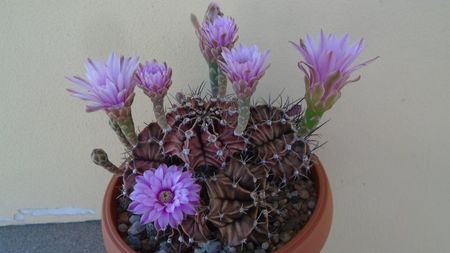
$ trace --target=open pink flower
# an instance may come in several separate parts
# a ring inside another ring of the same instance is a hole
[[[265,74],[265,70],[270,66],[265,64],[268,57],[269,51],[267,50],[261,54],[256,44],[250,47],[246,47],[243,43],[239,45],[231,49],[224,48],[222,53],[223,61],[219,62],[221,67],[231,82],[234,90],[237,96],[242,98],[245,97],[250,97],[255,91],[257,84],[261,77]]]
[[[84,92],[68,89],[69,92],[75,97],[92,102],[86,106],[86,111],[90,112],[102,109],[109,110],[115,110],[123,108],[127,103],[133,97],[134,93],[135,82],[133,80],[134,73],[138,65],[138,57],[125,58],[116,54],[112,53],[106,62],[99,62],[88,59],[85,65],[86,69],[86,79],[74,76],[67,79],[76,84],[85,90]]]
[[[304,60],[299,62],[299,68],[305,73],[307,94],[306,98],[310,97],[318,105],[329,108],[340,96],[340,91],[346,84],[358,81],[360,77],[350,79],[352,73],[364,66],[375,60],[377,57],[354,66],[351,65],[361,53],[364,47],[362,39],[355,43],[349,44],[349,35],[347,34],[340,39],[334,34],[325,35],[323,31],[321,31],[319,40],[316,43],[308,34],[304,42],[301,38],[299,44],[292,43],[303,56]],[[320,95],[320,97],[312,97],[313,94]]]
[[[138,86],[143,89],[146,94],[150,96],[166,95],[167,91],[172,83],[171,77],[172,75],[172,69],[164,62],[163,64],[159,63],[155,60],[151,62],[147,62],[143,65],[140,65],[136,73],[136,75],[138,82]]]
[[[318,124],[325,111],[329,110],[339,98],[341,94],[340,91],[346,84],[358,81],[360,76],[350,80],[351,74],[379,57],[374,58],[354,66],[351,65],[363,50],[363,39],[349,45],[349,35],[347,34],[339,39],[334,33],[327,36],[321,30],[319,41],[315,41],[307,34],[306,41],[300,40],[299,45],[291,42],[294,46],[300,52],[304,59],[298,63],[299,68],[305,73],[305,87],[306,91],[305,98],[307,104],[307,108],[305,114],[306,127],[310,130],[314,129]]]
[[[168,167],[163,163],[156,169],[152,169],[145,171],[143,175],[136,178],[136,184],[133,191],[130,195],[131,203],[128,209],[131,212],[141,215],[141,224],[145,224],[153,222],[157,230],[164,230],[169,225],[174,229],[182,222],[186,215],[195,215],[196,211],[195,209],[199,202],[199,194],[201,187],[195,181],[190,172],[183,172],[181,168],[174,165]]]

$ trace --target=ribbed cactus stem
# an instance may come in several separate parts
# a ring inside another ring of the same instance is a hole
[[[219,67],[217,63],[215,62],[209,64],[209,74],[211,87],[212,97],[217,97],[219,92]]]
[[[116,166],[112,163],[110,162],[106,153],[103,149],[94,149],[91,154],[91,158],[92,160],[95,164],[100,166],[112,173],[118,175],[122,174],[123,172],[120,168]]]
[[[218,83],[219,93],[219,97],[223,98],[226,94],[227,86],[227,78],[224,72],[219,67],[218,70]]]
[[[238,100],[239,106],[239,113],[237,125],[236,129],[234,130],[234,134],[237,136],[241,136],[245,130],[247,126],[249,120],[250,114],[250,98],[252,97],[248,96],[250,97],[245,97],[241,98],[241,96]]]
[[[131,145],[133,146],[137,144],[137,136],[135,132],[135,128],[134,123],[132,117],[131,110],[129,110],[127,116],[122,118],[116,119],[115,121],[120,128],[122,133]]]
[[[150,97],[153,104],[153,108],[156,120],[157,120],[158,124],[164,132],[167,132],[171,130],[171,128],[167,122],[166,116],[164,108],[164,95],[160,95],[162,96],[152,96]]]
[[[118,137],[120,141],[127,149],[131,149],[132,147],[132,146],[129,142],[124,134],[123,134],[121,129],[117,122],[112,118],[110,118],[109,123],[109,124]]]

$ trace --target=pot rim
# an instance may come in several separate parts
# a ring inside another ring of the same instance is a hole
[[[330,186],[327,175],[319,159],[316,155],[312,155],[311,158],[313,164],[311,172],[312,178],[315,184],[318,196],[316,206],[308,221],[302,229],[298,232],[295,235],[290,241],[274,252],[292,252],[300,244],[309,238],[326,212],[326,206],[331,196]],[[120,250],[122,252],[135,252],[121,237],[117,229],[117,220],[113,217],[117,217],[116,210],[110,210],[110,204],[112,200],[116,198],[119,187],[117,186],[122,176],[113,176],[108,185],[104,196],[102,208],[102,227],[103,233],[106,233],[110,235],[112,240]]]

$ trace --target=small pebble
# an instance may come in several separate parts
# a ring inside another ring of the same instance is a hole
[[[137,235],[145,230],[145,226],[141,225],[139,221],[134,223],[129,227],[128,232],[131,235]]]
[[[301,198],[300,196],[295,196],[291,197],[290,201],[292,204],[296,204],[300,202]]]
[[[225,246],[222,251],[225,253],[236,253],[237,251],[235,247],[227,246]]]
[[[284,234],[283,232],[280,236],[280,239],[284,242],[286,243],[287,242],[291,239],[291,235],[289,233],[285,232]]]
[[[126,239],[127,242],[129,246],[136,250],[142,249],[141,248],[141,242],[137,236],[129,235]]]
[[[295,229],[299,224],[301,222],[301,218],[297,217],[299,216],[293,216],[295,217],[291,217],[290,221],[289,219],[285,226],[284,226],[281,228],[285,231],[295,231]]]
[[[131,202],[131,200],[127,197],[121,197],[119,200],[119,205],[121,209],[122,207],[122,210],[127,210],[129,205]]]
[[[311,211],[312,210],[315,208],[316,204],[317,203],[313,200],[310,200],[308,203],[308,207]]]
[[[153,248],[151,244],[150,244],[148,239],[144,240],[142,240],[141,243],[142,247],[141,248],[143,252],[152,252],[153,249],[154,251],[154,246]]]
[[[170,244],[166,241],[164,241],[160,243],[160,246],[158,251],[156,252],[159,253],[175,253],[174,249],[172,248],[171,244]]]
[[[274,201],[273,204],[273,208],[276,209],[280,206],[279,205],[278,201]]]
[[[261,248],[265,250],[267,250],[269,247],[269,243],[268,242],[264,242],[263,244],[262,242]]]
[[[301,204],[299,203],[295,203],[297,204],[293,204],[293,206],[296,210],[300,210],[301,208]]]
[[[154,238],[157,234],[157,232],[153,224],[154,223],[147,223],[145,227],[148,239],[149,238]]]
[[[303,199],[308,199],[310,196],[309,192],[306,190],[302,190],[300,193],[300,197]]]
[[[273,240],[274,244],[278,244],[279,240],[280,240],[279,235],[280,234],[273,234],[272,237],[272,242]]]
[[[118,218],[119,223],[121,223],[128,224],[129,222],[128,214],[126,212],[122,212],[122,214],[121,212]]]
[[[135,223],[140,221],[140,216],[136,215],[131,215],[129,218],[130,223]]]
[[[125,224],[122,223],[118,225],[118,228],[119,232],[123,233],[127,232],[128,228],[129,227]]]

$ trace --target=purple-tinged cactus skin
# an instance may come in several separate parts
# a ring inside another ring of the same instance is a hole
[[[191,20],[196,30],[197,38],[198,36],[200,50],[209,66],[212,97],[224,97],[226,94],[227,82],[226,78],[219,67],[218,62],[221,58],[221,55],[223,48],[231,49],[234,45],[238,38],[237,34],[238,28],[233,18],[229,17],[223,15],[218,4],[213,1],[208,7],[202,24],[200,24],[196,16],[191,14]]]
[[[67,89],[72,95],[86,101],[92,102],[86,106],[86,111],[91,112],[96,111],[101,109],[105,110],[108,115],[120,128],[123,135],[118,134],[122,142],[124,135],[129,143],[124,143],[128,148],[136,143],[136,137],[133,120],[131,114],[131,107],[134,97],[134,87],[135,89],[134,73],[138,65],[139,58],[135,57],[126,58],[113,53],[109,57],[106,63],[94,61],[89,58],[86,64],[86,79],[74,76],[67,79],[83,88],[86,92],[82,92],[71,89]]]
[[[224,100],[213,98],[205,99],[196,93],[191,96],[177,96],[178,104],[174,104],[167,116],[168,122],[173,131],[164,133],[157,123],[152,123],[145,128],[138,137],[138,144],[134,147],[131,158],[127,163],[124,176],[123,195],[130,196],[137,182],[137,178],[151,168],[156,168],[162,164],[175,165],[192,173],[202,187],[201,201],[197,207],[195,215],[187,216],[180,224],[183,240],[192,243],[200,243],[208,240],[218,233],[227,245],[237,246],[247,242],[261,243],[268,239],[269,213],[274,212],[271,202],[266,200],[265,196],[296,178],[304,177],[308,174],[310,150],[306,142],[297,137],[292,116],[302,112],[298,105],[279,107],[267,104],[250,106],[250,124],[244,134],[245,138],[233,134],[237,123],[238,105],[236,99]]]
[[[352,73],[356,71],[377,59],[378,57],[373,58],[358,65],[352,66],[352,64],[361,53],[364,47],[362,39],[349,45],[349,35],[347,34],[340,38],[333,34],[326,35],[321,31],[319,40],[316,42],[307,34],[306,40],[300,39],[299,45],[291,42],[294,46],[301,54],[304,60],[298,63],[299,68],[304,72],[306,92],[305,99],[307,103],[307,108],[305,113],[306,125],[307,129],[311,130],[315,128],[318,124],[325,111],[329,110],[341,96],[341,90],[346,84],[358,81],[361,76],[351,79]]]
[[[282,181],[286,181],[294,176],[303,176],[307,174],[307,165],[302,159],[308,159],[309,150],[307,144],[297,136],[296,128],[291,120],[289,115],[279,108],[268,105],[258,105],[251,108],[251,115],[246,133],[248,137],[251,148],[255,153],[258,159],[258,163],[267,168],[269,174],[274,176]]]
[[[231,50],[224,47],[222,54],[223,60],[219,62],[221,68],[231,82],[234,90],[239,100],[239,116],[238,125],[235,131],[235,135],[242,135],[247,125],[250,115],[249,111],[250,107],[250,99],[254,92],[259,81],[265,73],[265,70],[269,67],[266,63],[268,57],[269,51],[261,53],[256,45],[247,48],[244,44],[240,44]]]
[[[215,177],[211,177],[206,183],[210,199],[210,210],[208,216],[208,220],[218,228],[225,241],[230,245],[235,246],[240,245],[248,241],[254,241],[258,242],[262,238],[267,238],[268,230],[268,216],[270,205],[265,202],[264,198],[266,187],[266,170],[259,166],[254,164],[232,158],[225,168],[218,173]]]
[[[236,102],[232,101],[224,101],[214,98],[207,100],[191,97],[186,99],[183,103],[174,107],[172,112],[169,112],[167,116],[168,122],[173,130],[165,135],[163,140],[164,150],[167,154],[175,155],[182,159],[186,165],[194,169],[200,166],[211,166],[220,167],[232,153],[243,151],[245,147],[245,142],[243,138],[235,136],[233,132],[237,124],[238,113],[238,106]]]
[[[136,183],[134,187],[134,191],[130,194],[131,203],[129,206],[129,211],[141,215],[141,224],[146,224],[153,222],[157,230],[164,230],[169,226],[176,229],[184,219],[186,215],[195,215],[196,211],[195,209],[199,202],[200,198],[199,194],[201,187],[196,183],[190,172],[183,172],[181,168],[175,165],[169,166],[162,164],[158,168],[146,170],[142,176],[136,177]]]
[[[135,178],[150,168],[157,168],[161,164],[165,163],[170,164],[179,164],[171,162],[171,159],[165,157],[163,153],[162,142],[163,132],[157,123],[151,123],[145,128],[144,128],[138,136],[138,142],[132,150],[131,154],[124,165],[123,182],[122,190],[124,195],[128,195],[132,190],[135,183]]]
[[[151,62],[147,62],[143,65],[140,65],[136,73],[136,78],[138,82],[138,86],[143,89],[144,93],[149,96],[153,104],[154,113],[157,121],[160,126],[165,132],[170,131],[170,127],[167,123],[164,108],[164,98],[167,94],[167,92],[170,87],[172,83],[171,77],[172,75],[172,69],[168,67],[166,63],[161,64],[154,60]]]

